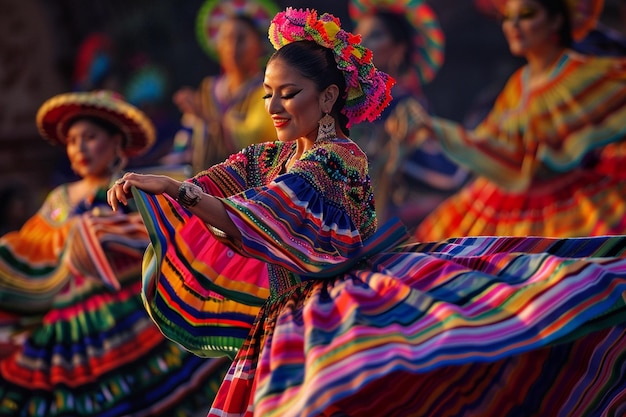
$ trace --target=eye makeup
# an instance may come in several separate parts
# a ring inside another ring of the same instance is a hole
[[[538,9],[530,7],[522,9],[519,13],[515,14],[507,12],[502,16],[502,21],[505,22],[521,21],[534,19],[538,14]]]

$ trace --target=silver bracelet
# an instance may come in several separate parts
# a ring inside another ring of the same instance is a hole
[[[178,192],[178,196],[176,200],[184,207],[189,208],[194,206],[198,204],[202,197],[202,188],[195,184],[188,182],[182,182],[179,188]]]

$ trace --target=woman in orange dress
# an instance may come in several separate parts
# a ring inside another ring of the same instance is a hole
[[[60,94],[49,99],[41,106],[37,115],[37,124],[42,135],[53,142],[64,145],[72,168],[80,179],[59,186],[50,192],[40,209],[19,230],[0,236],[0,329],[4,350],[0,363],[0,415],[37,417],[62,416],[187,416],[211,400],[229,362],[199,358],[164,337],[145,311],[141,297],[142,258],[149,241],[148,234],[140,216],[131,206],[114,214],[106,203],[106,190],[122,172],[127,160],[148,150],[155,141],[154,126],[145,114],[111,91],[97,91]]]
[[[497,2],[503,17],[502,27],[512,53],[526,58],[527,64],[513,74],[497,99],[492,110],[474,130],[467,130],[455,123],[422,114],[425,127],[437,137],[450,157],[467,167],[476,175],[476,179],[444,202],[421,223],[414,236],[421,241],[441,240],[449,237],[481,235],[548,236],[570,237],[626,233],[626,175],[622,168],[626,162],[626,59],[583,55],[570,48],[572,41],[580,39],[593,27],[602,7],[602,0],[502,0]]]

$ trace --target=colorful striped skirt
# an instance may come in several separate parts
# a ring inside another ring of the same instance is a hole
[[[372,257],[366,265],[335,279],[308,281],[290,289],[266,303],[221,386],[209,416],[481,416],[614,416],[626,413],[626,310],[624,295],[626,288],[626,237],[585,239],[491,238],[454,239],[440,244],[412,244]],[[586,261],[575,257],[593,257]]]

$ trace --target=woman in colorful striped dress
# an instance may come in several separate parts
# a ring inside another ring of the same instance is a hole
[[[211,399],[227,369],[228,361],[201,359],[163,336],[145,311],[141,297],[141,267],[143,254],[149,241],[146,229],[138,213],[129,209],[113,214],[106,202],[106,190],[128,158],[141,154],[153,145],[155,134],[151,121],[140,111],[109,91],[60,94],[46,101],[37,113],[37,124],[44,137],[65,146],[71,165],[80,180],[61,185],[50,192],[39,211],[18,231],[9,233],[0,238],[0,328],[4,349],[0,364],[0,415],[16,417],[87,416],[186,416]]]
[[[602,0],[497,0],[503,17],[502,28],[513,54],[525,58],[527,63],[511,76],[486,119],[471,132],[450,121],[422,115],[429,131],[437,136],[450,157],[476,174],[476,179],[444,202],[419,225],[415,237],[421,241],[435,241],[451,237],[482,235],[547,236],[570,237],[626,233],[626,173],[623,169],[626,159],[626,59],[583,55],[571,49],[572,40],[580,40],[593,27],[602,7]]]
[[[274,17],[269,35],[277,50],[267,64],[264,81],[266,107],[273,119],[279,141],[253,145],[183,183],[163,176],[128,173],[108,191],[108,200],[115,211],[132,202],[137,202],[153,242],[144,260],[143,292],[150,315],[167,335],[204,355],[235,356],[208,416],[472,416],[563,415],[590,416],[622,414],[626,406],[626,335],[624,322],[626,281],[625,236],[568,239],[530,238],[465,238],[433,244],[402,243],[407,234],[397,222],[378,227],[365,153],[348,137],[349,126],[377,116],[389,102],[392,79],[372,66],[371,53],[331,15],[289,8]]]

